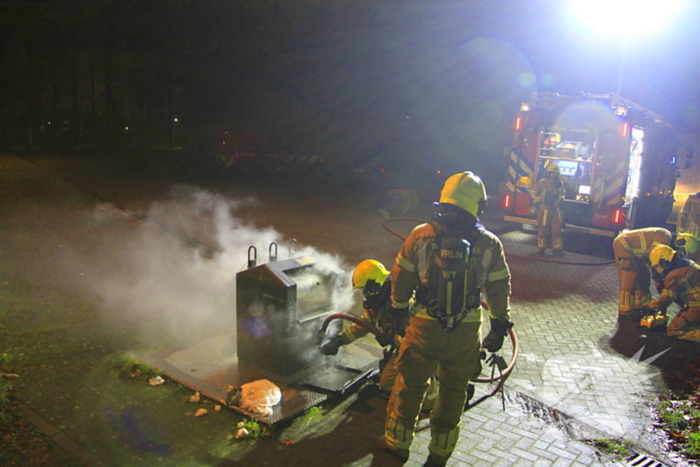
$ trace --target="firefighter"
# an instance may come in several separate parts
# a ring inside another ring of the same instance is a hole
[[[686,233],[693,235],[696,239],[700,238],[700,192],[688,197],[679,214],[677,227],[677,231],[679,234]]]
[[[636,316],[635,310],[642,304],[651,300],[650,286],[651,270],[649,263],[649,255],[653,247],[657,245],[672,245],[672,233],[665,229],[652,227],[640,229],[624,231],[613,240],[613,249],[619,282],[619,299],[618,310],[619,316],[632,317]]]
[[[655,310],[664,310],[673,303],[674,299],[680,298],[682,302],[681,309],[668,326],[667,331],[668,336],[700,343],[700,266],[691,260],[687,259],[667,245],[658,245],[652,249],[649,256],[651,264],[662,276],[664,280],[664,288],[659,298],[643,305],[647,308]]]
[[[445,465],[459,440],[460,419],[464,408],[469,381],[481,373],[480,355],[483,348],[491,352],[498,352],[510,327],[510,274],[499,238],[481,225],[478,218],[486,204],[486,192],[481,179],[470,171],[451,176],[445,183],[433,219],[414,228],[401,248],[392,271],[391,313],[408,317],[411,304],[410,321],[399,351],[398,374],[388,404],[385,431],[379,446],[401,460],[408,459],[422,400],[430,378],[437,370],[440,382],[436,405],[430,413],[431,435],[427,465]],[[481,293],[483,288],[488,300],[491,330],[481,346]]]
[[[389,323],[388,311],[390,307],[391,281],[390,273],[381,262],[374,260],[365,260],[358,264],[353,273],[352,284],[353,289],[362,291],[364,312],[362,319],[384,332],[386,336],[378,340],[381,346],[393,346],[385,351],[386,355],[382,362],[379,383],[379,387],[386,392],[391,391],[397,374],[396,350],[400,345],[407,321],[402,324],[396,323]],[[369,331],[365,328],[357,324],[353,324],[337,335],[332,338],[320,349],[324,355],[336,355],[340,347],[351,343],[367,335]],[[437,378],[433,376],[431,380],[431,385],[424,402],[425,407],[432,407],[437,396]]]
[[[698,239],[694,236],[688,233],[679,233],[675,238],[674,242],[674,246],[677,251],[682,252],[684,257],[698,263]]]
[[[539,227],[537,243],[539,254],[544,255],[547,247],[548,239],[551,239],[551,246],[554,256],[563,256],[563,242],[562,238],[563,216],[561,209],[561,204],[565,197],[565,186],[560,176],[560,168],[556,163],[550,162],[546,168],[547,173],[546,178],[538,180],[532,193],[532,197],[538,204],[538,212],[537,223]]]

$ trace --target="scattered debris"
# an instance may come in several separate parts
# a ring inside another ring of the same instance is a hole
[[[197,410],[194,415],[196,417],[200,417],[205,415],[209,413],[208,412],[207,409],[201,408]]]
[[[158,376],[153,378],[152,377],[149,381],[149,384],[152,386],[157,386],[161,385],[165,383],[165,381],[162,377]]]
[[[196,403],[200,402],[201,396],[200,398],[200,394],[197,390],[197,392],[189,398],[189,402]]]
[[[255,420],[245,420],[238,423],[236,427],[234,438],[239,439],[243,437],[247,439],[257,440],[264,436],[269,435],[268,429]]]
[[[214,409],[216,412],[220,412],[221,410],[221,405],[217,404],[215,406],[214,404]]]
[[[7,380],[14,380],[19,378],[19,376],[18,374],[8,373],[6,374],[2,374],[2,377]]]

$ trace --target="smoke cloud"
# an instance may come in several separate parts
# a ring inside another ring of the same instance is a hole
[[[346,272],[332,292],[333,312],[346,313],[355,303],[349,283],[351,268],[338,256],[317,251],[312,247],[289,248],[290,241],[272,228],[258,228],[236,215],[242,208],[256,205],[255,199],[232,200],[191,186],[175,186],[165,200],[154,203],[129,238],[121,242],[105,241],[105,259],[91,279],[90,287],[100,298],[103,309],[108,316],[117,313],[122,317],[133,318],[135,330],[148,340],[154,336],[174,338],[179,342],[193,343],[215,335],[234,334],[236,326],[236,274],[247,268],[251,245],[256,248],[258,264],[266,262],[270,245],[274,242],[278,245],[278,260],[308,255],[316,259],[315,270],[322,272],[342,270]],[[99,205],[94,213],[96,221],[103,220],[106,214],[116,210],[108,205]]]

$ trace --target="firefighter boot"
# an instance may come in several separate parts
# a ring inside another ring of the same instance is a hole
[[[431,440],[429,446],[429,457],[425,465],[432,466],[445,466],[448,460],[452,454],[456,446],[460,431],[460,427],[458,426],[453,428],[446,432],[440,432],[433,426],[431,426]]]
[[[410,455],[410,447],[412,443],[414,435],[414,430],[406,427],[396,418],[390,417],[388,419],[384,437],[380,438],[379,445],[380,449],[392,455],[403,462],[407,461]]]

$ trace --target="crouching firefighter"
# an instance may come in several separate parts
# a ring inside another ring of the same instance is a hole
[[[485,291],[490,312],[491,329],[482,346],[490,352],[499,351],[510,326],[510,274],[499,238],[480,224],[478,217],[486,206],[486,192],[481,179],[470,171],[451,176],[444,185],[434,217],[430,222],[416,227],[404,242],[392,270],[392,313],[411,318],[399,351],[397,376],[388,405],[385,432],[379,446],[402,460],[408,458],[424,394],[428,388],[429,377],[437,372],[440,383],[435,406],[430,413],[431,435],[427,465],[445,465],[455,448],[459,435],[460,419],[464,409],[468,384],[481,373],[481,290]],[[416,299],[409,314],[409,303],[415,292]]]
[[[385,348],[385,356],[380,365],[380,374],[379,385],[380,389],[389,392],[393,387],[397,374],[397,351],[400,346],[408,321],[408,317],[390,316],[391,300],[391,279],[390,274],[383,264],[375,260],[365,260],[358,264],[353,273],[352,280],[352,289],[362,291],[364,313],[360,319],[381,331],[381,336],[377,336],[377,342]],[[323,355],[336,355],[340,347],[351,343],[367,335],[371,331],[358,324],[353,324],[332,338],[320,348]],[[437,378],[433,376],[430,380],[430,387],[423,402],[424,408],[432,407],[437,396]]]
[[[696,263],[683,257],[682,253],[675,251],[667,245],[658,245],[650,251],[649,258],[652,266],[663,278],[664,287],[659,298],[644,305],[646,309],[664,310],[677,299],[682,299],[681,309],[668,326],[666,335],[679,339],[700,342],[700,266]]]
[[[618,315],[622,317],[636,317],[635,310],[643,304],[651,300],[650,283],[653,272],[649,263],[649,254],[656,245],[672,245],[672,233],[666,229],[651,227],[624,231],[615,237],[613,244],[613,248],[619,283],[619,292]],[[656,275],[654,276],[657,283]]]

